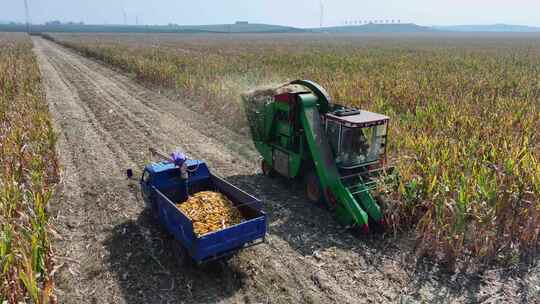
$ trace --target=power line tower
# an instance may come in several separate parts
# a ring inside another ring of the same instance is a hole
[[[30,21],[30,16],[29,11],[28,0],[24,0],[25,10],[26,26],[26,30],[28,34],[29,34],[31,30]]]

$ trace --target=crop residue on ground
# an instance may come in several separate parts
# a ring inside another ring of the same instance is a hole
[[[219,89],[230,80],[228,75],[245,75],[255,85],[273,82],[279,77],[313,79],[329,90],[335,101],[385,114],[391,117],[389,151],[401,175],[400,181],[390,188],[382,189],[386,197],[386,221],[392,231],[415,228],[417,235],[417,254],[434,256],[453,265],[456,259],[471,258],[480,262],[496,261],[510,263],[538,247],[540,219],[539,201],[540,185],[539,112],[540,78],[540,39],[534,35],[509,40],[504,35],[474,40],[456,35],[443,40],[434,36],[422,36],[411,38],[360,36],[342,36],[332,39],[316,36],[273,35],[265,37],[250,35],[234,38],[214,36],[163,35],[152,40],[156,45],[164,44],[162,48],[141,44],[137,35],[55,35],[55,39],[84,53],[124,69],[146,83],[175,90],[198,106],[202,105],[214,109],[212,113],[217,120],[232,128],[246,131],[245,120],[238,100],[242,92]]]

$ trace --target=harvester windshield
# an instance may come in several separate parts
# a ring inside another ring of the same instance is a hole
[[[338,166],[345,168],[355,167],[371,163],[380,161],[386,151],[386,138],[388,121],[384,120],[368,126],[345,124],[337,120],[328,120],[326,124],[327,134],[336,157],[336,162]]]

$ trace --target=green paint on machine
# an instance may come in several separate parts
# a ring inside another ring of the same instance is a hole
[[[382,176],[393,170],[386,167],[386,137],[389,118],[383,115],[346,107],[332,103],[330,96],[321,86],[309,80],[297,80],[288,84],[298,89],[275,94],[263,103],[250,105],[254,109],[248,109],[254,143],[263,158],[262,165],[264,174],[278,174],[290,179],[304,179],[307,197],[311,200],[321,202],[336,213],[337,220],[346,226],[353,225],[359,227],[365,232],[369,232],[369,224],[384,224],[382,211],[372,194]]]

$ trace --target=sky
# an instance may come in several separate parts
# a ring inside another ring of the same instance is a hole
[[[319,27],[321,12],[321,0],[196,0],[189,1],[177,0],[29,0],[30,16],[33,23],[42,23],[52,20],[83,22],[90,24],[124,24],[124,10],[128,24],[135,24],[138,18],[139,24],[165,24],[172,23],[184,25],[232,23],[236,21],[285,25],[300,27]],[[346,20],[397,20],[424,25],[493,24],[499,23],[540,26],[540,0],[363,0],[322,0],[324,11],[323,26],[343,25]],[[24,22],[24,0],[0,0],[0,20]]]

